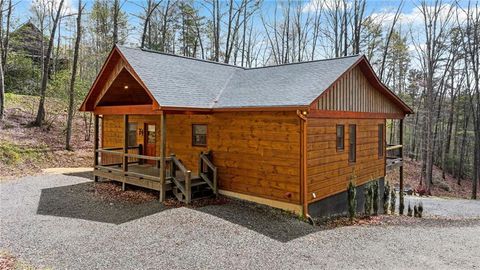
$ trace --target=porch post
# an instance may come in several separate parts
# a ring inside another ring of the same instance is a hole
[[[400,187],[399,196],[400,201],[399,206],[399,211],[400,215],[402,215],[404,210],[404,196],[403,192],[404,188],[403,169],[403,123],[403,119],[400,119],[399,128],[399,143],[401,146],[399,149],[399,155],[401,159],[401,165],[399,168],[399,182]]]
[[[123,153],[126,154],[128,153],[128,120],[129,116],[125,114],[124,117],[124,127],[123,125],[124,131],[124,136]],[[128,172],[128,157],[125,155],[123,155],[123,161],[122,159],[123,166],[123,170],[124,174],[123,179],[124,179],[122,183],[122,191],[126,190],[125,189],[125,180],[126,174],[124,173]]]
[[[94,165],[94,171],[95,171],[98,165],[98,163],[99,155],[97,151],[99,147],[99,115],[94,115]],[[98,182],[99,178],[98,176],[94,175],[94,181],[97,182]]]
[[[165,200],[166,190],[165,182],[166,174],[166,164],[165,160],[166,146],[166,115],[164,111],[162,111],[161,116],[161,136],[160,157],[160,180],[161,188],[159,196],[159,201],[162,202]]]

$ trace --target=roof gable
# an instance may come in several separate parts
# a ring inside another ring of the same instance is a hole
[[[312,108],[322,110],[326,110],[360,112],[383,113],[403,113],[402,109],[392,101],[379,90],[372,85],[367,78],[359,65],[357,65],[343,75],[314,102]]]
[[[145,51],[137,49],[119,46],[119,50],[141,79],[160,105],[166,107],[208,108],[212,107],[216,98],[229,80],[235,71],[242,70],[241,68],[204,61],[198,61],[187,58]]]

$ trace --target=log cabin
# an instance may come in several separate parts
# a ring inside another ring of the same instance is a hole
[[[387,158],[386,119],[401,119],[414,112],[379,80],[365,56],[361,55],[256,68],[247,68],[142,49],[125,47],[116,45],[110,53],[80,108],[83,112],[91,112],[95,115],[94,168],[95,182],[100,177],[131,185],[157,190],[161,202],[169,195],[188,203],[193,199],[209,192],[255,202],[290,211],[306,216],[326,216],[346,211],[346,191],[349,181],[354,180],[361,194],[361,187],[372,181],[379,181],[382,188],[388,166],[402,166],[401,157]],[[390,148],[401,153],[401,144]],[[357,196],[361,207],[362,196]]]

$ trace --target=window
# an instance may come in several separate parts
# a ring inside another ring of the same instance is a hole
[[[195,146],[206,146],[207,144],[207,125],[199,124],[193,124],[192,127],[192,145]]]
[[[136,146],[137,144],[137,123],[128,123],[128,146]]]
[[[383,157],[384,151],[384,126],[383,124],[379,124],[378,127],[378,156],[379,158]]]
[[[355,162],[356,160],[356,125],[352,124],[350,125],[349,126],[349,162]]]
[[[336,128],[336,147],[337,151],[343,151],[344,149],[344,125],[337,125]]]

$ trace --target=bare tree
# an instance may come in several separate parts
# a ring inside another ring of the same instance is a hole
[[[425,154],[424,158],[425,178],[424,182],[427,193],[430,193],[430,186],[433,181],[432,173],[433,171],[433,132],[434,114],[433,116],[435,93],[435,88],[434,75],[442,60],[442,56],[446,49],[443,45],[452,15],[453,6],[448,6],[443,4],[442,0],[435,0],[433,6],[429,6],[425,0],[421,2],[419,9],[424,19],[425,48],[420,48],[425,75],[426,97],[425,95],[424,109],[426,113],[425,120]]]
[[[66,150],[72,150],[71,144],[72,126],[73,118],[74,114],[75,94],[75,82],[77,71],[77,65],[79,57],[79,52],[82,33],[82,28],[81,24],[83,8],[81,0],[79,0],[78,4],[77,27],[73,59],[71,78],[70,82],[69,91],[69,103],[67,120],[66,141]]]
[[[145,9],[145,16],[143,24],[143,31],[141,39],[141,48],[144,48],[145,46],[145,39],[146,41],[148,27],[150,26],[150,22],[152,15],[161,3],[161,1],[155,2],[152,0],[148,0],[147,2],[147,6]],[[149,42],[148,47],[152,46],[151,45]]]
[[[469,0],[468,6],[464,13],[466,16],[465,24],[459,28],[462,30],[464,48],[466,55],[465,68],[466,80],[470,105],[472,113],[474,132],[474,150],[472,194],[471,199],[477,199],[477,193],[478,183],[480,180],[480,101],[480,31],[480,8],[478,2],[474,4]]]
[[[353,13],[354,11],[353,20],[353,31],[352,45],[353,53],[355,54],[359,54],[360,52],[360,42],[361,31],[363,23],[363,19],[366,5],[366,1],[364,0],[355,0],[354,3],[354,8]]]
[[[401,14],[401,11],[403,7],[403,0],[402,0],[399,5],[393,18],[393,19],[388,35],[387,34],[385,45],[383,51],[381,65],[379,75],[381,80],[385,79],[384,78],[384,73],[386,60],[390,43],[393,34],[397,23]]]
[[[37,126],[41,126],[45,117],[45,104],[46,92],[50,70],[50,60],[53,48],[54,39],[57,26],[60,16],[64,2],[64,0],[60,0],[56,13],[52,23],[52,29],[50,35],[47,51],[45,57],[43,68],[42,80],[40,92],[40,100],[36,118],[33,125]]]
[[[9,45],[10,23],[12,11],[12,1],[10,0],[8,2],[6,27],[4,31],[3,26],[3,11],[4,1],[2,0],[0,2],[0,52],[1,50],[0,59],[0,121],[3,120],[5,111],[5,87],[4,76],[6,67],[7,55]]]

